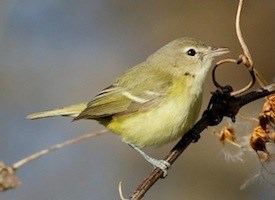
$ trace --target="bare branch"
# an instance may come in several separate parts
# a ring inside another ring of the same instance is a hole
[[[215,76],[216,68],[223,64],[228,63],[242,64],[248,69],[252,79],[251,80],[246,86],[239,90],[235,91],[232,92],[232,95],[238,95],[243,93],[249,90],[255,84],[256,80],[262,88],[268,84],[260,73],[257,71],[253,65],[253,60],[251,54],[247,45],[245,41],[244,40],[240,26],[240,18],[243,5],[243,0],[240,0],[238,6],[235,23],[235,25],[237,37],[241,46],[243,53],[240,54],[238,59],[232,59],[230,58],[222,60],[216,63],[216,64],[213,71],[212,72],[212,78],[213,82],[216,87],[222,87],[216,80]]]
[[[118,189],[119,191],[120,200],[130,200],[125,198],[124,197],[122,190],[122,183],[120,180],[119,185]]]
[[[68,146],[72,144],[78,143],[87,139],[89,139],[106,132],[108,132],[108,130],[102,130],[96,133],[90,133],[82,135],[76,138],[71,139],[58,144],[56,144],[52,146],[51,147],[37,152],[29,156],[18,161],[12,165],[12,167],[15,171],[16,170],[26,164],[47,154],[51,152],[62,148],[66,146]]]
[[[78,137],[64,141],[64,142],[57,144],[54,145],[46,149],[37,152],[32,154],[31,155],[16,162],[11,166],[6,165],[2,162],[0,160],[0,191],[4,191],[15,188],[16,187],[20,184],[20,182],[16,175],[16,171],[21,167],[24,165],[49,153],[55,151],[64,147],[84,141],[85,141],[94,137],[102,134],[108,132],[108,130],[101,130],[101,131],[84,134]]]
[[[239,3],[236,16],[236,21],[235,25],[236,31],[237,36],[243,50],[244,55],[245,57],[241,59],[243,59],[243,63],[249,68],[253,67],[253,62],[252,57],[248,48],[248,47],[245,42],[241,31],[240,24],[240,17],[243,4],[243,0],[240,0]]]
[[[236,17],[236,21],[235,25],[236,29],[236,32],[239,42],[241,45],[243,52],[243,56],[241,53],[240,57],[242,61],[243,64],[250,70],[252,75],[254,75],[255,78],[261,87],[263,87],[267,85],[267,82],[263,77],[256,69],[253,65],[254,65],[254,63],[251,54],[247,45],[245,41],[244,40],[240,26],[240,18],[241,12],[243,5],[243,1],[245,0],[240,0],[238,6]],[[240,93],[242,92],[241,90]]]
[[[232,59],[230,58],[224,59],[216,63],[212,72],[212,79],[215,86],[219,88],[223,87],[216,81],[215,74],[217,68],[222,65],[226,63],[244,64],[244,66],[248,69],[252,79],[251,80],[246,86],[241,89],[236,91],[232,91],[231,95],[238,95],[243,93],[249,90],[255,84],[256,78],[262,87],[267,84],[263,84],[263,81],[261,81],[262,78],[253,66],[253,62],[252,57],[248,48],[243,38],[240,26],[240,18],[243,2],[243,0],[239,0],[239,1],[235,22],[235,26],[237,37],[241,46],[243,53],[239,55],[239,59]]]

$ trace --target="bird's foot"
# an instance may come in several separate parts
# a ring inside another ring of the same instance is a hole
[[[151,162],[150,163],[155,167],[153,168],[158,168],[162,170],[163,172],[163,176],[161,177],[165,178],[167,176],[167,172],[168,168],[172,165],[170,163],[165,160],[159,160],[152,158]]]
[[[164,160],[159,160],[151,157],[144,152],[140,149],[134,145],[130,143],[128,143],[131,147],[135,149],[138,153],[141,153],[139,154],[143,156],[142,157],[146,159],[146,161],[153,165],[155,167],[153,168],[158,168],[162,170],[163,171],[163,175],[162,178],[166,177],[167,175],[167,170],[170,166],[171,164],[168,162]]]

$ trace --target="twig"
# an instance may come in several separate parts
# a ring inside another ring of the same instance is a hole
[[[39,151],[28,156],[14,163],[12,166],[13,169],[16,170],[26,164],[47,154],[51,152],[62,148],[66,146],[68,146],[72,144],[78,143],[87,139],[92,138],[103,133],[108,132],[108,130],[102,130],[96,133],[91,133],[85,134],[75,138],[67,140],[61,143],[57,144],[54,145],[49,148]]]
[[[241,46],[244,55],[240,54],[240,59],[241,59],[243,64],[248,68],[251,74],[257,81],[261,87],[263,87],[267,85],[267,82],[262,76],[256,69],[253,65],[254,65],[254,63],[251,54],[247,45],[244,40],[240,26],[240,18],[241,12],[243,5],[243,0],[240,0],[239,3],[236,16],[236,21],[235,25],[236,27],[236,31],[237,37]],[[242,92],[241,90],[240,93]],[[251,85],[253,85],[252,83]]]
[[[232,63],[239,64],[238,60],[229,58],[225,59],[219,61],[215,64],[213,69],[212,70],[212,81],[215,86],[215,87],[220,88],[224,87],[222,86],[218,83],[218,82],[216,78],[216,71],[219,66],[227,63]]]
[[[238,60],[230,58],[225,59],[221,60],[215,64],[213,69],[212,72],[212,80],[214,85],[218,88],[222,88],[224,87],[220,85],[216,79],[216,71],[218,67],[224,64],[229,63],[233,63],[238,65],[242,63],[243,61],[243,55],[240,55],[240,58]],[[232,91],[231,94],[233,96],[241,94],[249,90],[254,85],[256,80],[255,73],[256,72],[259,74],[257,71],[254,71],[249,70],[249,72],[251,77],[251,81],[244,87],[236,91]],[[263,87],[265,86],[260,85]],[[265,85],[267,85],[266,83]]]
[[[241,29],[240,26],[240,18],[243,2],[243,0],[239,0],[239,2],[236,16],[236,20],[235,24],[236,32],[237,36],[243,50],[244,56],[246,56],[241,59],[243,59],[243,63],[249,68],[252,68],[253,66],[253,62],[252,57],[249,50],[247,45],[246,44],[242,35]]]
[[[241,30],[240,25],[240,18],[241,12],[243,5],[243,0],[240,0],[239,3],[236,18],[236,24],[235,22],[236,29],[236,33],[239,41],[243,50],[244,55],[240,55],[242,62],[249,70],[250,71],[252,76],[256,79],[260,86],[263,87],[267,85],[267,82],[262,76],[256,69],[253,65],[254,65],[254,63],[251,54],[247,45],[244,40]]]
[[[122,189],[122,183],[120,180],[119,185],[118,189],[119,191],[120,200],[128,200],[130,199],[126,199],[123,194]]]
[[[5,191],[7,190],[16,188],[21,183],[16,175],[17,170],[24,165],[49,153],[67,146],[81,142],[94,137],[103,133],[108,132],[108,130],[102,130],[95,133],[90,133],[84,134],[75,138],[67,140],[61,143],[54,145],[49,148],[39,151],[16,162],[13,165],[9,166],[4,163],[0,161],[0,191]]]
[[[236,115],[241,107],[251,102],[269,95],[275,93],[275,84],[271,84],[263,89],[256,90],[240,96],[232,96],[227,93],[222,93],[218,89],[212,96],[210,102],[210,109],[206,110],[200,120],[195,124],[193,128],[188,131],[174,147],[164,159],[172,165],[186,148],[193,142],[198,140],[201,132],[209,126],[215,126],[220,123],[225,116],[230,117],[233,121]],[[156,168],[146,177],[131,195],[131,200],[137,200],[142,199],[145,194],[163,175],[163,171],[157,168]]]
[[[216,87],[221,87],[219,83],[216,80],[215,76],[216,68],[223,64],[227,63],[231,63],[242,64],[248,69],[252,79],[251,80],[246,86],[239,90],[231,92],[232,95],[238,95],[243,93],[249,90],[255,83],[257,79],[257,81],[261,87],[263,87],[267,85],[267,83],[260,73],[255,69],[253,60],[251,54],[247,45],[243,37],[242,32],[240,26],[240,18],[243,5],[243,0],[240,0],[238,6],[235,23],[236,33],[238,39],[242,49],[243,53],[239,55],[239,59],[226,59],[222,60],[217,63],[216,64],[213,71],[212,72],[212,76],[213,82]]]
[[[219,88],[223,88],[222,87],[216,80],[215,74],[218,67],[226,63],[244,64],[244,66],[248,69],[251,76],[251,80],[246,86],[239,90],[231,92],[231,95],[238,95],[243,93],[247,91],[255,84],[256,78],[260,79],[258,83],[262,83],[261,79],[258,72],[253,68],[253,61],[249,50],[243,38],[240,26],[240,18],[243,2],[243,0],[240,0],[238,6],[235,22],[235,24],[236,34],[242,49],[243,53],[239,55],[239,59],[234,59],[230,58],[224,59],[216,63],[213,70],[212,71],[212,79],[215,86]],[[263,84],[259,84],[263,87],[265,85]]]

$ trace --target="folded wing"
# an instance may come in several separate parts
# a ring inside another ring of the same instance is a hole
[[[172,83],[172,78],[170,74],[167,74],[156,69],[151,70],[144,65],[133,68],[125,74],[120,77],[116,82],[116,83],[105,89],[100,92],[92,101],[88,103],[87,108],[78,115],[74,120],[83,119],[96,119],[113,116],[114,115],[120,115],[132,113],[141,110],[145,110],[153,106],[157,106],[161,101],[168,93],[170,87]],[[144,76],[144,69],[146,74]],[[141,74],[141,69],[143,71]]]

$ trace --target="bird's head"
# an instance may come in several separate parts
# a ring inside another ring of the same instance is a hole
[[[180,38],[173,41],[169,43],[157,51],[152,55],[147,60],[156,66],[163,68],[168,68],[168,70],[179,75],[181,74],[188,73],[194,75],[203,74],[205,75],[210,68],[212,62],[215,57],[225,54],[229,52],[228,48],[220,48],[212,47],[198,40],[191,38],[183,37],[185,38]]]

